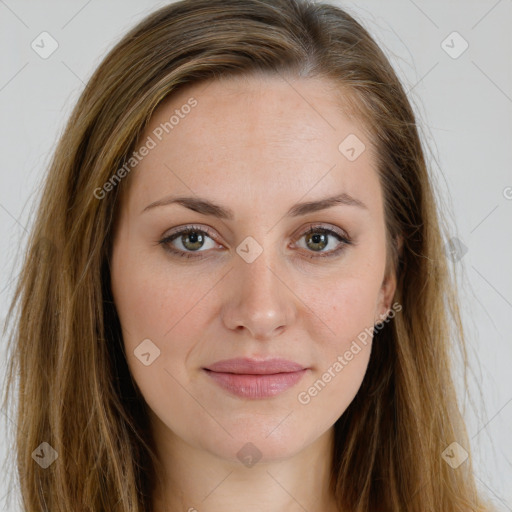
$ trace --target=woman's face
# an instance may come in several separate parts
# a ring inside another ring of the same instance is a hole
[[[371,348],[370,328],[387,312],[395,287],[394,278],[385,279],[386,241],[382,193],[369,141],[358,124],[343,115],[327,81],[307,79],[287,80],[275,77],[216,81],[190,86],[160,104],[140,140],[138,158],[116,227],[112,258],[112,290],[121,323],[129,368],[150,409],[152,424],[160,441],[175,447],[183,443],[227,460],[276,459],[295,455],[321,438],[350,405],[365,375]]]

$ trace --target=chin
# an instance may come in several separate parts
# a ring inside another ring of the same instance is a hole
[[[313,424],[309,429],[305,424],[299,425],[290,421],[294,413],[290,414],[286,421],[282,422],[289,412],[277,418],[271,417],[264,419],[252,417],[252,419],[238,420],[236,424],[226,425],[228,431],[233,437],[224,432],[220,435],[218,427],[209,436],[207,430],[202,430],[199,439],[187,441],[201,448],[226,461],[237,464],[242,463],[249,468],[256,464],[274,462],[288,459],[298,454],[324,434],[325,430]]]

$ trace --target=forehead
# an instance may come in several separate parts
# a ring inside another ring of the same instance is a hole
[[[154,112],[136,147],[150,140],[152,148],[132,172],[131,194],[137,202],[159,199],[155,195],[175,192],[207,196],[219,202],[225,202],[226,197],[238,198],[245,193],[272,201],[279,192],[284,201],[294,202],[307,193],[310,199],[334,193],[334,189],[344,192],[380,195],[380,190],[373,149],[364,126],[358,120],[333,83],[323,79],[292,79],[278,76],[268,76],[225,78],[186,87],[164,100]],[[349,145],[355,147],[357,159],[350,158]]]

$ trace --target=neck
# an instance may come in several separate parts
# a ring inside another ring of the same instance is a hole
[[[219,511],[226,512],[243,510],[248,512],[265,510],[267,512],[306,511],[339,512],[329,486],[334,431],[332,427],[314,442],[297,453],[279,460],[260,460],[251,466],[223,458],[197,447],[185,443],[162,424],[153,428],[159,458],[163,468],[161,483],[155,483],[153,512],[214,512]]]

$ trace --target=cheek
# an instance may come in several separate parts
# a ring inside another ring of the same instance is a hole
[[[181,410],[190,400],[183,388],[188,389],[195,375],[188,372],[194,363],[194,349],[200,345],[208,326],[215,318],[214,309],[218,308],[221,295],[215,288],[220,275],[200,276],[196,270],[167,265],[148,257],[138,256],[136,251],[123,251],[120,245],[118,252],[113,252],[112,265],[112,291],[120,321],[128,366],[145,399],[153,410],[158,411],[164,402],[168,409]]]
[[[341,349],[361,332],[373,326],[382,278],[380,270],[381,265],[369,265],[358,268],[348,267],[338,276],[323,280],[322,288],[304,288],[300,293],[305,302],[316,316],[328,327],[327,332],[331,335],[326,338],[326,343],[334,349]]]
[[[129,246],[129,238],[125,235],[117,247],[115,244],[112,259],[112,274],[111,279],[113,295],[123,332],[125,343],[129,348],[133,348],[144,339],[150,338],[159,346],[172,335],[174,329],[187,320],[187,315],[201,299],[201,280],[194,276],[193,272],[180,270],[167,265],[163,258],[156,259],[145,247]]]
[[[310,414],[320,417],[325,416],[327,410],[330,421],[335,421],[350,404],[357,393],[364,377],[368,364],[371,351],[376,301],[380,287],[380,276],[376,269],[369,267],[366,271],[352,272],[350,277],[345,276],[326,284],[322,294],[316,292],[308,297],[310,307],[328,328],[328,335],[316,340],[320,357],[314,373],[301,387],[297,398],[299,403],[306,407]]]
[[[166,418],[171,424],[169,411],[180,411],[180,425],[189,425],[195,421],[194,416],[197,412],[190,404],[190,397],[185,390],[189,387],[190,377],[187,373],[185,363],[191,350],[201,331],[201,326],[197,324],[196,312],[203,292],[190,284],[194,280],[177,278],[177,272],[171,280],[169,275],[153,267],[147,267],[140,261],[126,258],[122,261],[113,259],[115,270],[112,274],[112,289],[117,310],[120,320],[127,362],[130,372],[144,399],[157,418]],[[188,283],[187,293],[182,292]]]

